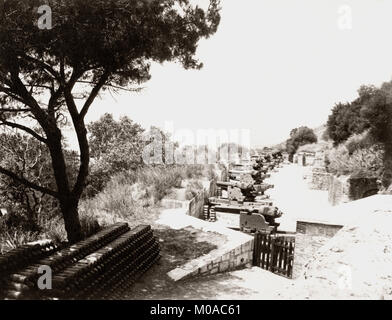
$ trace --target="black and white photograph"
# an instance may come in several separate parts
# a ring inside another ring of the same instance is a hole
[[[392,0],[0,0],[0,304],[5,300],[32,301],[51,303],[91,300],[145,302],[147,319],[182,318],[207,315],[241,318],[250,311],[240,301],[331,300],[392,300],[392,40]]]

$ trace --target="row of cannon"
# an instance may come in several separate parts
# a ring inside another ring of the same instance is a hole
[[[250,160],[230,165],[228,172],[228,177],[227,181],[217,181],[217,196],[208,198],[208,202],[204,207],[204,219],[213,222],[217,221],[217,212],[223,213],[240,214],[238,228],[242,231],[247,232],[262,231],[270,233],[276,233],[279,223],[274,220],[282,216],[282,212],[274,205],[273,201],[265,192],[275,186],[264,182],[265,179],[270,178],[271,172],[279,167],[283,161],[283,157],[281,153],[267,153],[262,155],[252,156]]]

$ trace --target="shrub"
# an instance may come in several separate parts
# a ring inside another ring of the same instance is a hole
[[[1,230],[0,235],[0,254],[5,252],[16,248],[26,243],[35,241],[39,239],[39,234],[36,232],[26,231],[21,228],[7,228]]]
[[[305,145],[309,144],[316,143],[318,139],[313,130],[307,127],[303,126],[303,127],[296,128],[292,130],[290,134],[290,138],[286,141],[286,149],[289,154],[293,154],[296,153],[299,147]]]
[[[196,180],[192,180],[188,182],[185,193],[186,200],[190,200],[194,198],[202,189],[203,191],[203,186],[200,181]]]
[[[204,165],[195,164],[193,165],[185,165],[185,178],[189,179],[198,178],[202,176],[203,176]]]
[[[213,165],[208,165],[207,170],[207,177],[209,180],[213,180],[217,179],[217,175],[215,170],[215,166]]]
[[[366,119],[361,115],[361,104],[358,98],[357,100],[351,103],[340,103],[336,104],[332,110],[332,113],[329,117],[327,123],[327,129],[328,135],[334,142],[335,146],[345,141],[352,135],[356,133],[361,133],[366,129],[367,125]]]
[[[383,169],[383,151],[381,147],[376,145],[368,148],[364,148],[354,151],[351,156],[346,146],[342,144],[328,152],[326,156],[327,157],[328,171],[337,175],[358,175],[369,177],[379,177]]]
[[[137,180],[140,184],[146,188],[151,188],[153,193],[154,202],[158,202],[168,194],[169,194],[172,188],[180,188],[183,180],[184,172],[182,167],[176,166],[161,166],[157,167],[146,167],[138,170],[137,175]]]
[[[355,134],[348,138],[346,142],[344,143],[350,155],[351,155],[356,151],[362,149],[369,148],[373,145],[375,144],[374,139],[369,135],[368,131],[366,131],[360,134]]]

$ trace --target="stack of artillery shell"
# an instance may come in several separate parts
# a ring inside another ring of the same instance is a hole
[[[159,259],[159,246],[150,226],[139,226],[134,229],[122,235],[110,243],[64,270],[53,277],[53,292],[58,298],[67,299],[92,299],[113,298],[120,297],[121,293],[126,289],[143,273],[154,263]]]
[[[8,273],[6,288],[11,290],[6,291],[6,298],[16,299],[50,299],[54,298],[69,299],[113,298],[133,283],[136,279],[159,259],[159,246],[150,226],[140,226],[130,231],[128,223],[118,223],[104,229],[85,240],[55,252],[42,258],[30,259],[30,264],[21,268],[17,268]],[[50,266],[52,273],[52,290],[40,290],[37,285],[38,278],[43,275],[38,273],[39,266]]]
[[[37,261],[46,257],[52,254],[65,245],[60,244],[56,244],[49,242],[44,244],[24,245],[10,251],[0,256],[0,299],[5,299],[9,295],[12,297],[17,297],[24,286],[23,284],[10,281],[10,275],[28,266],[33,261]]]
[[[102,246],[107,244],[120,235],[129,230],[127,223],[117,223],[102,230],[85,240],[57,251],[43,259],[31,260],[29,265],[10,273],[6,280],[8,289],[9,287],[11,289],[6,292],[6,298],[13,299],[17,298],[21,299],[38,298],[40,294],[37,289],[37,284],[38,278],[42,275],[38,273],[39,266],[46,266],[51,267],[52,275],[93,252]]]

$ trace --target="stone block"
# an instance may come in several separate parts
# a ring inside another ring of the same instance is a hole
[[[180,280],[184,278],[190,274],[189,271],[180,268],[176,268],[168,273],[168,275],[172,280],[176,281]]]
[[[219,267],[213,267],[215,268],[211,269],[210,274],[215,274],[219,272]]]
[[[227,262],[221,262],[219,266],[219,272],[224,272],[228,270],[230,265],[229,262],[230,261],[225,261]]]
[[[244,265],[248,262],[248,254],[244,253],[246,254],[241,254],[236,257],[235,266],[238,267]]]
[[[214,266],[215,264],[219,264],[222,260],[222,256],[221,255],[217,256],[213,261]]]
[[[243,253],[247,252],[251,250],[251,242],[247,242],[243,244],[242,243],[241,249],[242,247],[242,253]]]
[[[222,261],[226,261],[230,259],[230,252],[226,252],[228,253],[223,254],[221,258]]]
[[[208,272],[208,265],[206,265],[202,266],[200,269],[199,267],[199,272],[200,274],[204,274]]]

